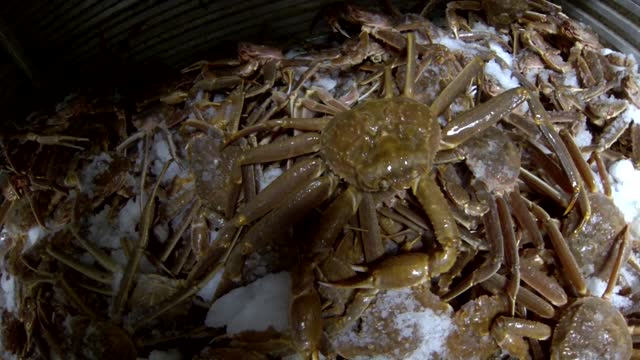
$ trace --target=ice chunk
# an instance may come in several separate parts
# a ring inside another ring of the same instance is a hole
[[[263,331],[271,327],[278,331],[284,331],[288,329],[288,309],[290,300],[291,282],[290,274],[285,272],[270,274],[244,287],[233,290],[216,301],[210,308],[204,323],[209,327],[219,327],[226,326],[227,334],[236,334],[248,330]]]
[[[283,173],[282,169],[278,167],[272,167],[265,170],[261,179],[260,180],[260,191],[261,191],[265,188],[278,177]]]

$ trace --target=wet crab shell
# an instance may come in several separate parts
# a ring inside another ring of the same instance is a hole
[[[365,191],[379,191],[389,189],[407,189],[411,182],[425,172],[430,170],[440,142],[440,129],[437,121],[427,106],[406,97],[397,97],[389,99],[370,100],[350,110],[336,115],[323,131],[321,139],[322,145],[321,155],[327,162],[332,170],[343,179]]]

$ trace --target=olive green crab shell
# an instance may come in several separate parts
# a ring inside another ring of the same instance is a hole
[[[401,96],[387,99],[370,100],[349,110],[336,115],[323,131],[321,139],[322,148],[321,155],[335,173],[349,183],[364,191],[380,191],[390,189],[405,189],[410,187],[412,181],[424,173],[430,171],[440,142],[440,128],[436,118],[432,114],[429,107],[412,99]]]

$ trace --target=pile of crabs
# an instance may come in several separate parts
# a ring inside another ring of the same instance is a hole
[[[129,109],[110,98],[71,95],[49,113],[35,113],[19,126],[2,131],[2,278],[2,356],[9,358],[134,358],[173,348],[185,358],[215,359],[330,358],[362,359],[631,358],[638,312],[637,276],[640,269],[634,254],[634,231],[613,201],[610,168],[621,160],[640,165],[640,80],[634,58],[605,48],[589,28],[567,17],[558,6],[544,1],[451,1],[438,25],[428,19],[433,1],[419,14],[403,14],[390,7],[384,12],[345,4],[324,14],[335,34],[286,51],[265,46],[239,44],[237,59],[198,62],[184,69],[181,78]],[[204,325],[210,304],[234,290],[281,271],[290,275],[286,329],[249,330],[232,334],[223,328]]]

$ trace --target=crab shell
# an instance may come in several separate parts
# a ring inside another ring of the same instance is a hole
[[[340,113],[334,117],[323,131],[321,139],[322,148],[321,155],[335,173],[348,182],[365,191],[380,191],[390,189],[402,190],[410,187],[412,181],[431,169],[440,142],[441,134],[439,125],[428,106],[406,97],[397,97],[392,99],[370,100],[348,111]]]

